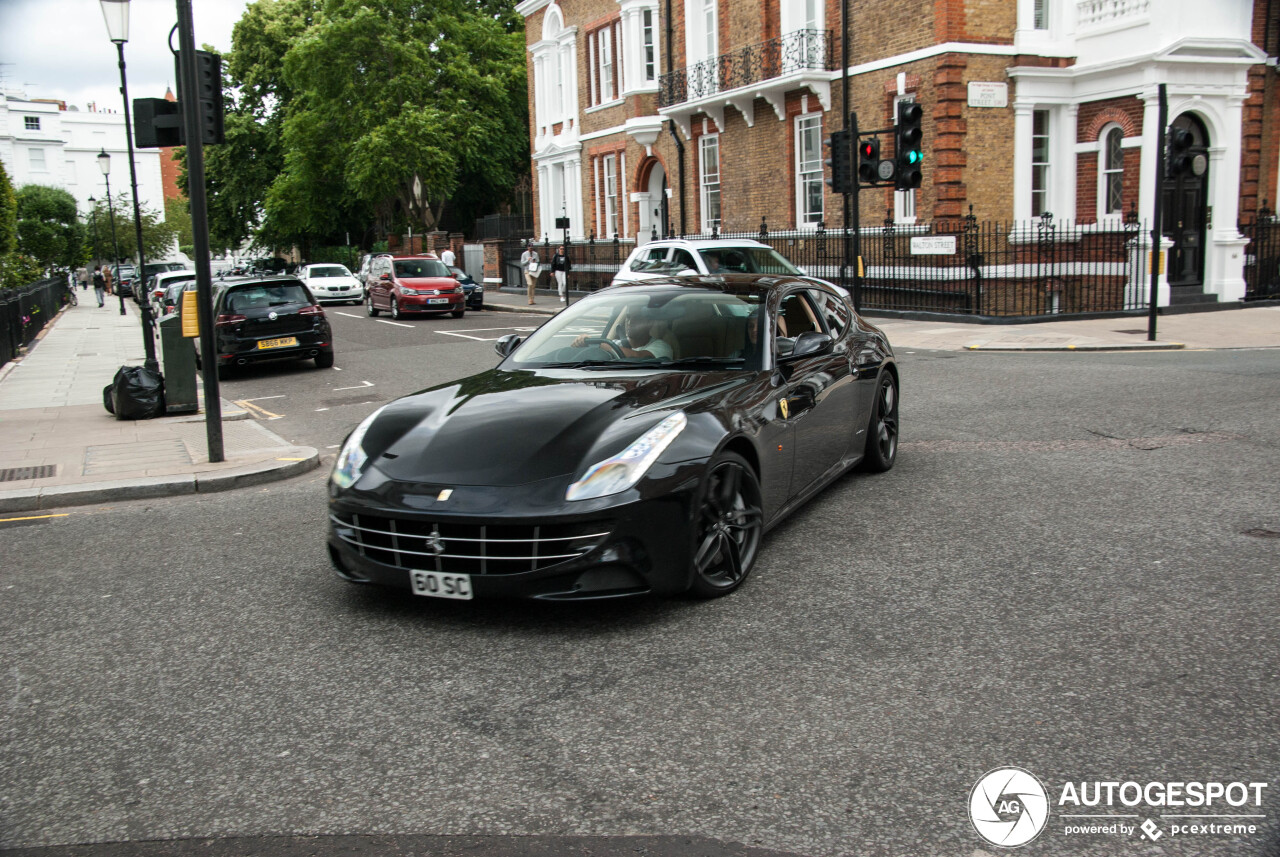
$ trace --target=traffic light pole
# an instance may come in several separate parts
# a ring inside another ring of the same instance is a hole
[[[181,79],[187,82],[187,92],[181,94],[186,142],[186,156],[188,176],[188,195],[192,220],[197,290],[197,314],[200,331],[200,350],[205,402],[206,431],[209,461],[215,463],[225,461],[221,421],[221,403],[212,309],[212,291],[203,151],[202,123],[196,91],[197,63],[191,0],[176,0],[179,36]]]
[[[845,265],[849,265],[852,257],[853,271],[853,287],[851,295],[855,311],[860,313],[862,308],[860,250],[860,212],[859,195],[861,184],[858,177],[856,158],[851,158],[852,182],[852,193],[845,195],[846,224],[845,237]],[[851,144],[856,148],[859,138],[856,112],[849,111],[847,115]],[[850,240],[850,223],[852,227],[852,240]]]

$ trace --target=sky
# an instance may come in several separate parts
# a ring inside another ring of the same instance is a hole
[[[24,92],[27,97],[58,99],[85,110],[92,101],[100,107],[123,112],[115,45],[109,40],[99,0],[0,0],[0,90]],[[131,0],[129,40],[125,45],[129,98],[162,97],[167,86],[175,88],[173,57],[168,50],[168,35],[177,20],[176,0]],[[231,31],[250,0],[190,0],[196,45],[209,44],[224,52],[231,49]],[[176,49],[179,40],[175,32],[172,43]]]

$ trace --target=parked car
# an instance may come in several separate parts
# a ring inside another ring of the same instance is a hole
[[[466,312],[465,292],[461,284],[454,279],[447,266],[432,255],[412,256],[398,256],[383,255],[373,258],[366,301],[368,315],[376,317],[384,309],[397,319],[410,312],[450,313],[456,318],[462,318]]]
[[[455,279],[462,285],[465,295],[467,308],[473,310],[482,310],[483,306],[485,293],[483,285],[478,283],[462,269],[455,266],[447,266]]]
[[[166,315],[166,298],[170,287],[177,283],[195,280],[195,271],[164,271],[154,275],[149,279],[147,288],[156,316]]]
[[[327,263],[299,266],[295,276],[305,284],[313,296],[320,302],[331,301],[358,304],[364,301],[364,287],[344,265]]]
[[[185,286],[187,281],[170,282],[167,286],[163,295],[154,304],[156,317],[162,317],[180,311],[181,297],[182,293],[187,290]]]
[[[136,278],[136,267],[132,265],[120,265],[113,268],[113,287],[115,294],[127,297],[132,297]]]
[[[628,257],[612,280],[613,285],[684,274],[710,275],[717,276],[730,273],[749,273],[801,276],[808,275],[771,247],[761,242],[750,239],[660,239],[637,247]],[[847,297],[847,290],[824,280],[825,284]]]
[[[334,364],[334,351],[330,325],[323,310],[300,280],[286,276],[227,278],[214,284],[215,343],[220,377],[233,368],[266,361],[314,358],[317,368],[328,368]],[[201,361],[197,344],[197,365]],[[193,284],[187,283],[183,287],[188,290]]]
[[[816,279],[789,276],[731,275],[633,282],[594,293],[549,319],[526,339],[511,333],[494,344],[503,361],[494,369],[393,401],[366,417],[344,441],[330,477],[328,550],[337,573],[349,581],[401,588],[421,596],[459,599],[510,596],[555,600],[599,599],[646,593],[716,597],[738,589],[753,569],[763,534],[852,467],[883,473],[895,464],[899,433],[899,371],[887,336],[857,315],[844,297]],[[501,437],[501,455],[486,439]]]

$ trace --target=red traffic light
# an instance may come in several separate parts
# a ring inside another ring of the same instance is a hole
[[[871,140],[863,140],[860,144],[860,156],[864,159],[869,159],[878,156],[878,146]]]

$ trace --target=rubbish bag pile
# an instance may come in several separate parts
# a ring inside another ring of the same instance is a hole
[[[133,420],[148,419],[163,416],[165,412],[163,377],[160,373],[140,366],[121,366],[112,382],[103,389],[103,402],[107,411],[114,414],[119,420]]]

